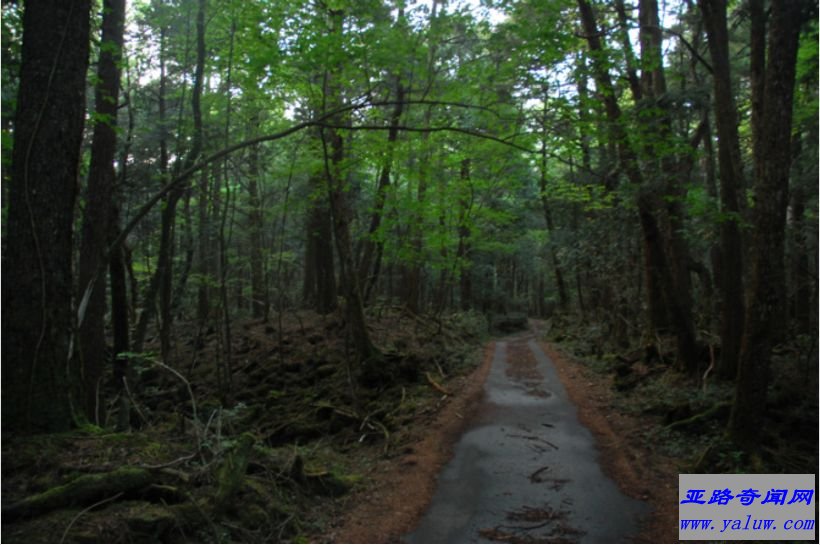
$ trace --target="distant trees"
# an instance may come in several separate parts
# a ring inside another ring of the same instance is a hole
[[[74,415],[106,421],[97,391],[107,381],[106,293],[113,298],[110,317],[120,383],[126,358],[155,348],[167,365],[180,366],[178,324],[194,323],[195,347],[215,338],[222,403],[229,404],[236,318],[287,320],[292,310],[311,309],[331,321],[341,317],[355,361],[375,363],[383,349],[368,320],[384,305],[400,305],[414,315],[481,310],[489,315],[514,310],[586,324],[600,352],[674,339],[677,366],[695,380],[714,370],[739,388],[731,429],[738,444],[754,444],[754,401],[764,394],[772,347],[815,328],[817,280],[810,272],[816,260],[817,52],[810,45],[818,29],[806,2],[752,1],[735,10],[724,0],[612,2],[585,0],[526,0],[486,3],[500,18],[493,21],[443,1],[296,2],[161,0],[137,3],[125,40],[121,40],[123,0],[104,1],[94,74],[87,81],[90,7],[84,2],[31,3],[19,24],[9,6],[3,21],[3,43],[16,44],[15,24],[25,29],[17,77],[14,47],[4,48],[3,89],[19,89],[13,122],[4,112],[4,147],[13,142],[11,170],[5,162],[3,349],[4,365],[4,428],[29,430],[66,428]],[[81,147],[85,91],[96,89],[89,146]],[[76,207],[77,179],[85,189]],[[103,270],[110,259],[110,285]]]

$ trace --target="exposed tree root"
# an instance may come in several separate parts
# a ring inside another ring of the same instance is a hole
[[[728,412],[731,407],[731,402],[722,402],[714,405],[708,409],[702,412],[687,418],[673,422],[664,427],[668,430],[681,430],[691,428],[713,419],[718,418],[723,414],[728,414]]]
[[[450,395],[452,394],[435,381],[432,377],[428,371],[425,374],[428,382],[435,390],[445,395]]]

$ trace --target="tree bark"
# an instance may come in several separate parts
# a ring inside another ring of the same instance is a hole
[[[775,323],[783,320],[785,302],[783,297],[785,281],[784,244],[789,175],[791,163],[791,131],[795,70],[800,28],[807,2],[791,0],[772,0],[768,41],[768,61],[765,73],[763,116],[761,126],[759,155],[755,157],[755,198],[752,210],[753,240],[746,308],[745,328],[733,407],[729,424],[729,435],[739,446],[753,450],[759,443],[761,424],[765,415],[771,353],[778,334]]]
[[[111,288],[111,306],[114,364],[113,374],[119,397],[119,410],[117,424],[118,430],[127,430],[130,426],[130,403],[125,383],[128,379],[130,343],[129,314],[127,291],[127,278],[123,247],[117,247],[111,252],[109,260],[109,272]],[[119,208],[113,204],[110,219],[109,242],[113,242],[119,233]]]
[[[330,209],[327,198],[327,187],[323,178],[317,174],[309,177],[308,184],[311,195],[308,209],[305,260],[305,271],[303,287],[303,298],[306,304],[321,314],[328,314],[337,308],[337,290],[333,244],[333,229]]]
[[[761,146],[763,131],[762,124],[763,120],[766,60],[766,23],[765,0],[749,0],[748,5],[750,23],[749,60],[749,75],[751,91],[751,129],[753,148],[753,157],[760,157],[763,152]]]
[[[714,107],[718,138],[718,166],[720,178],[720,206],[724,216],[720,224],[720,246],[721,264],[718,282],[721,294],[721,358],[717,373],[724,378],[732,378],[736,376],[743,330],[744,311],[742,242],[739,225],[741,217],[738,202],[738,193],[744,187],[742,166],[737,125],[737,113],[731,82],[726,0],[699,0],[707,33],[713,74]]]
[[[250,244],[252,311],[252,317],[259,319],[267,316],[269,304],[264,272],[263,245],[263,214],[259,186],[260,171],[259,146],[252,146],[249,151],[248,165],[249,171],[248,190],[249,202],[248,225]],[[255,128],[259,125],[258,113],[252,118],[251,125]]]
[[[222,376],[220,382],[223,386],[221,393],[223,404],[228,405],[232,389],[232,344],[231,317],[227,286],[228,278],[229,262],[227,254],[227,248],[230,242],[226,229],[233,196],[233,192],[230,185],[230,173],[228,169],[228,163],[227,158],[222,161],[221,179],[224,183],[225,201],[224,207],[219,215],[220,223],[218,236],[219,257],[218,266],[222,319],[223,350],[221,356],[223,361],[221,366]],[[234,45],[236,26],[235,19],[231,21],[225,87],[227,95],[225,122],[223,137],[225,146],[229,144],[232,107],[231,82],[232,76]],[[204,65],[204,24],[201,35],[198,26],[198,52],[202,52],[202,61]],[[204,15],[204,5],[206,0],[202,0],[200,12]],[[218,186],[217,192],[221,192],[223,188]],[[201,120],[198,128],[201,135]]]
[[[198,274],[197,291],[197,322],[200,328],[204,328],[210,313],[209,283],[211,258],[210,253],[210,224],[208,211],[209,193],[209,182],[207,169],[203,169],[200,173],[197,186],[198,196],[197,210],[198,222],[197,249],[196,269]]]
[[[383,248],[383,243],[375,239],[376,234],[381,224],[388,189],[391,183],[390,179],[393,159],[393,150],[399,133],[398,126],[403,112],[405,91],[399,78],[396,77],[396,103],[390,119],[385,157],[380,174],[369,229],[365,239],[362,257],[359,263],[358,273],[364,296],[365,305],[372,290],[377,281],[380,267]]]
[[[457,257],[460,273],[460,305],[462,310],[469,310],[472,306],[473,295],[472,291],[472,267],[470,262],[471,246],[470,238],[471,234],[469,219],[472,203],[471,160],[467,158],[461,161],[460,180],[461,184],[459,202],[458,246]]]
[[[95,90],[95,120],[91,148],[91,155],[83,221],[78,280],[79,292],[83,297],[87,289],[91,289],[84,315],[81,319],[78,337],[80,363],[82,367],[84,396],[83,407],[86,419],[99,425],[99,384],[102,378],[106,359],[104,326],[106,307],[105,297],[106,291],[105,275],[100,273],[106,257],[113,192],[115,181],[114,162],[117,144],[117,119],[120,84],[120,67],[122,55],[125,12],[125,0],[105,0],[103,4],[100,53],[97,68],[97,84]]]
[[[54,432],[68,429],[72,423],[72,408],[79,410],[78,399],[74,394],[79,375],[74,368],[69,374],[66,366],[73,322],[72,301],[73,284],[72,263],[73,214],[77,188],[85,109],[85,96],[90,34],[90,1],[42,0],[25,4],[23,19],[23,41],[10,182],[8,186],[8,213],[4,236],[6,246],[2,259],[2,427],[4,432]]]
[[[812,274],[809,262],[809,243],[806,235],[808,230],[806,212],[806,193],[803,187],[795,184],[790,200],[792,232],[792,281],[791,316],[799,333],[809,334],[811,330]]]
[[[359,363],[371,362],[378,353],[371,341],[364,315],[364,309],[350,233],[350,223],[352,215],[348,198],[343,163],[345,156],[344,141],[338,130],[333,128],[321,128],[329,199],[333,222],[333,232],[340,264],[340,279],[345,298],[346,316]],[[340,81],[340,66],[334,65],[326,71],[324,80],[324,95],[326,102],[332,108],[340,107],[342,100],[342,85]],[[329,33],[343,33],[343,12],[338,10],[329,10]],[[333,126],[343,126],[344,120],[337,115],[330,121]]]

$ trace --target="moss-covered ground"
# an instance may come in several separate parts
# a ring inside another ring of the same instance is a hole
[[[199,331],[192,325],[178,326],[172,361],[161,362],[149,352],[133,359],[131,430],[115,431],[118,404],[113,386],[104,387],[100,395],[101,421],[63,434],[2,437],[2,530],[4,542],[258,542],[305,541],[322,532],[338,503],[351,490],[366,483],[373,462],[399,454],[408,431],[431,416],[451,380],[472,370],[479,363],[477,353],[488,327],[480,315],[458,314],[441,317],[415,316],[395,307],[374,309],[369,318],[372,338],[382,354],[377,381],[356,361],[345,324],[338,315],[321,316],[307,312],[289,313],[268,323],[248,321],[234,324],[229,357],[219,330]]]

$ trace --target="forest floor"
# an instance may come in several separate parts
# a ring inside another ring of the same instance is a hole
[[[817,466],[817,377],[805,372],[812,358],[784,346],[775,356],[782,378],[772,383],[770,414],[763,431],[765,440],[758,455],[749,458],[725,442],[723,437],[732,391],[731,385],[717,380],[696,381],[679,374],[670,364],[668,346],[672,339],[658,339],[655,346],[626,350],[621,354],[603,352],[604,343],[595,343],[595,328],[570,327],[552,328],[549,321],[529,320],[541,347],[550,357],[582,423],[594,434],[603,471],[629,496],[647,503],[651,510],[635,539],[647,543],[678,542],[678,513],[677,486],[679,473],[741,473],[745,472],[814,473]],[[483,365],[436,419],[410,433],[404,456],[382,461],[370,482],[347,498],[349,505],[317,541],[365,543],[397,542],[414,528],[430,503],[441,468],[450,458],[459,434],[453,432],[464,429],[470,407],[476,407],[481,397],[479,386],[488,375],[493,345],[486,348]]]
[[[406,460],[408,444],[443,411],[469,413],[469,390],[480,383],[481,348],[487,333],[487,322],[478,314],[461,313],[439,317],[417,316],[395,307],[376,307],[369,315],[370,333],[381,353],[379,377],[349,363],[354,360],[344,321],[338,313],[322,316],[309,312],[288,313],[268,323],[254,321],[234,322],[229,369],[221,336],[213,330],[197,331],[193,324],[178,324],[172,361],[167,366],[148,352],[131,362],[140,377],[133,389],[132,431],[114,432],[118,404],[111,384],[102,389],[101,426],[89,425],[67,433],[21,437],[4,434],[2,445],[2,536],[4,542],[298,542],[318,539],[351,506],[350,499],[369,485],[389,460]]]
[[[577,408],[580,421],[593,433],[599,452],[598,460],[605,472],[625,494],[649,504],[651,510],[636,539],[648,543],[677,542],[677,483],[681,460],[670,454],[659,452],[646,442],[643,435],[653,424],[638,416],[630,416],[615,409],[618,395],[611,377],[581,363],[544,341],[548,322],[530,320],[532,327],[542,349],[549,355],[570,398]],[[413,530],[429,505],[436,488],[436,480],[442,467],[451,458],[459,432],[470,422],[469,409],[477,406],[483,394],[483,384],[489,373],[495,342],[486,347],[483,365],[468,378],[467,386],[429,424],[412,432],[403,457],[384,461],[369,483],[348,498],[352,506],[317,540],[326,542],[358,543],[400,542],[403,536]],[[520,342],[511,344],[511,366],[508,372],[518,379],[529,378],[534,371],[529,350],[519,349]]]
[[[223,395],[227,379],[223,346],[217,333],[179,326],[173,364],[180,378],[147,355],[134,364],[140,373],[139,389],[133,393],[135,430],[125,433],[111,431],[117,416],[113,394],[106,390],[102,424],[56,435],[2,438],[2,537],[4,542],[396,542],[415,527],[435,491],[437,477],[480,400],[494,350],[486,341],[487,322],[477,314],[456,314],[438,318],[417,316],[386,306],[370,313],[371,335],[382,352],[383,380],[364,380],[361,370],[353,366],[344,323],[338,315],[320,316],[309,312],[288,313],[270,323],[251,321],[235,324],[231,355],[231,394]],[[550,327],[551,322],[531,321],[542,349],[550,356],[583,424],[594,433],[604,470],[628,496],[647,502],[653,510],[637,539],[647,542],[676,542],[678,472],[734,472],[811,473],[817,468],[817,385],[804,377],[803,362],[793,357],[793,380],[772,385],[770,416],[760,457],[749,460],[720,441],[732,388],[715,380],[701,385],[674,373],[663,356],[602,354],[589,330]]]

